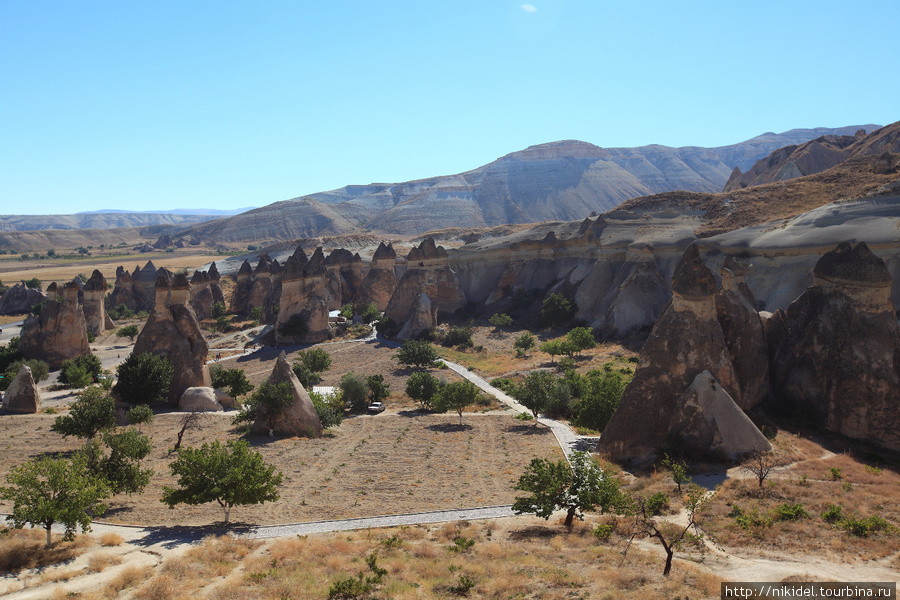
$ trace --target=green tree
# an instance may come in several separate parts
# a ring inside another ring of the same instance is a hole
[[[594,348],[596,345],[591,328],[587,327],[578,327],[569,331],[567,335],[567,341],[574,347],[576,352],[580,355],[583,350]]]
[[[321,373],[326,371],[331,367],[332,360],[328,352],[320,348],[312,348],[298,352],[295,362],[304,365],[307,369],[313,373]]]
[[[55,249],[48,249],[47,252],[47,256],[49,257],[53,257],[57,254],[56,253]]]
[[[367,386],[369,390],[369,401],[372,402],[380,401],[386,398],[390,395],[390,386],[384,382],[384,377],[380,374],[367,376]]]
[[[221,302],[214,302],[211,307],[211,316],[213,319],[217,319],[221,317],[226,316],[227,312],[225,304]]]
[[[678,492],[681,493],[682,489],[681,486],[685,483],[690,483],[691,478],[687,473],[687,465],[683,460],[679,461],[669,457],[669,455],[665,453],[664,458],[661,462],[662,466],[669,472],[674,484],[676,484]]]
[[[514,390],[513,395],[515,399],[531,411],[534,417],[534,423],[537,427],[539,414],[543,412],[555,391],[557,387],[557,378],[551,373],[547,371],[532,371],[525,378]]]
[[[151,408],[146,405],[138,405],[128,410],[126,414],[126,418],[129,424],[136,425],[138,426],[138,431],[140,432],[142,424],[147,423],[151,423],[153,420],[154,414]]]
[[[312,401],[317,415],[323,428],[337,427],[342,423],[343,417],[343,401],[339,395],[335,394],[324,396],[313,391],[309,391],[309,395]]]
[[[551,293],[543,302],[539,317],[540,322],[545,326],[550,327],[558,327],[564,325],[573,319],[577,309],[574,303],[569,300],[560,293]]]
[[[539,349],[543,352],[551,356],[551,364],[554,364],[554,358],[556,355],[567,354],[571,351],[574,351],[574,347],[565,340],[556,339],[554,340],[550,340],[540,345]]]
[[[254,306],[250,311],[249,316],[250,320],[256,322],[254,323],[259,323],[261,320],[263,315],[263,311],[262,307]]]
[[[265,419],[271,438],[276,423],[284,411],[293,404],[293,396],[291,386],[287,381],[275,384],[266,383],[257,388],[251,396],[249,403],[255,409],[257,418],[261,417]]]
[[[433,400],[440,391],[442,386],[441,382],[429,373],[421,371],[411,374],[407,380],[405,392],[409,397],[417,401],[423,410],[431,409]]]
[[[213,388],[225,391],[230,396],[235,399],[248,393],[253,390],[254,386],[249,383],[243,370],[238,368],[230,369],[226,369],[218,365],[214,365],[210,370],[211,381]]]
[[[170,465],[171,473],[177,477],[177,488],[163,487],[162,502],[173,508],[178,504],[198,505],[216,501],[224,510],[224,521],[228,523],[231,508],[236,505],[259,504],[279,499],[278,489],[282,481],[282,473],[276,472],[274,466],[266,464],[259,452],[251,451],[249,445],[244,440],[230,441],[224,446],[217,440],[211,444],[206,443],[200,448],[183,447],[178,449],[178,456]]]
[[[508,327],[512,325],[513,321],[512,317],[504,313],[494,313],[489,319],[489,323],[494,326],[497,331],[504,327]]]
[[[381,318],[382,314],[373,302],[365,305],[357,306],[355,311],[361,318],[364,323],[369,324]]]
[[[140,462],[150,453],[152,446],[150,438],[134,429],[129,428],[118,432],[107,431],[102,434],[103,447],[97,439],[89,442],[81,451],[86,456],[88,469],[96,476],[104,480],[113,494],[124,493],[140,493],[148,484],[153,473],[152,469],[140,469]]]
[[[659,540],[666,554],[666,559],[663,575],[668,576],[671,570],[674,552],[680,549],[684,539],[691,529],[695,530],[698,536],[703,533],[696,521],[696,515],[709,500],[706,490],[699,486],[691,484],[684,499],[684,507],[688,522],[683,526],[677,526],[668,521],[658,522],[653,515],[653,511],[649,508],[647,498],[639,496],[634,500],[636,517],[636,525],[632,539],[638,535],[645,535]]]
[[[27,288],[34,289],[42,289],[41,281],[35,277],[23,282]]]
[[[63,361],[60,367],[58,381],[63,384],[78,388],[84,387],[90,384],[93,379],[101,374],[102,370],[102,365],[100,359],[95,355],[89,353],[77,356],[73,359]]]
[[[73,459],[53,458],[45,456],[14,468],[6,477],[10,487],[0,488],[0,498],[13,504],[12,513],[6,518],[16,528],[21,528],[25,525],[42,526],[46,531],[46,546],[51,547],[51,527],[57,522],[65,527],[64,540],[72,540],[78,527],[84,532],[90,531],[90,525],[94,516],[102,515],[106,508],[102,501],[109,496],[109,490],[104,481],[89,474],[81,457]]]
[[[339,311],[340,316],[348,320],[352,319],[354,315],[354,306],[350,303],[342,305]]]
[[[421,370],[432,365],[438,360],[438,356],[432,345],[428,342],[424,340],[406,340],[395,356],[399,364],[409,366]]]
[[[571,465],[564,460],[554,462],[539,458],[534,458],[515,486],[515,490],[529,492],[529,496],[515,498],[513,509],[516,514],[532,513],[547,520],[556,509],[567,509],[565,527],[571,527],[574,518],[583,519],[583,511],[592,510],[599,506],[602,512],[621,506],[623,499],[618,482],[604,473],[594,459],[586,452],[574,452],[571,456]]]
[[[360,376],[351,372],[343,375],[339,385],[341,392],[341,397],[344,403],[351,411],[358,412],[363,412],[367,409],[369,390],[367,380]]]
[[[118,379],[113,391],[118,398],[128,403],[136,405],[143,404],[150,405],[155,402],[163,401],[167,398],[171,381],[174,374],[174,367],[168,359],[151,353],[143,353],[138,355],[132,354],[122,363],[117,368]]]
[[[573,424],[580,427],[586,427],[599,432],[603,431],[619,404],[625,388],[625,381],[618,372],[593,370],[579,380],[579,390],[580,400],[574,404]]]
[[[116,335],[118,337],[128,337],[132,342],[134,339],[139,333],[139,329],[137,325],[133,324],[121,328],[117,330]]]
[[[83,390],[76,401],[71,405],[69,415],[57,416],[51,429],[65,437],[71,436],[90,440],[102,431],[110,429],[116,426],[115,407],[115,400],[100,387],[92,386]]]
[[[452,410],[456,411],[459,416],[459,422],[462,426],[462,413],[465,408],[475,403],[480,393],[478,388],[469,381],[460,381],[447,384],[442,387],[434,402],[434,407],[437,412],[442,413]]]
[[[534,336],[529,332],[525,332],[516,339],[513,346],[516,351],[516,356],[521,358],[527,355],[528,351],[534,348],[536,344]]]

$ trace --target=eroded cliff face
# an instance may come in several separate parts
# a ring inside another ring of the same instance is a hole
[[[328,287],[328,272],[324,264],[325,258],[321,247],[318,247],[308,261],[300,247],[286,262],[283,274],[276,328],[276,340],[280,343],[314,343],[324,341],[328,336],[328,320],[329,306],[332,302]]]
[[[87,331],[94,335],[99,335],[106,329],[105,297],[108,287],[106,280],[100,271],[95,269],[83,288],[83,309],[85,316]]]
[[[385,315],[399,324],[404,322],[412,316],[419,301],[419,295],[424,292],[431,299],[431,304],[438,313],[449,315],[467,304],[458,276],[448,263],[447,252],[443,247],[435,245],[433,238],[428,237],[417,247],[413,248],[407,256],[405,272],[398,283],[385,310]]]
[[[853,438],[867,439],[887,448],[900,449],[900,334],[896,313],[890,299],[892,281],[884,261],[875,256],[863,242],[853,246],[844,242],[819,260],[815,267],[813,284],[785,310],[778,310],[766,323],[773,391],[779,405],[814,418],[828,429]]]

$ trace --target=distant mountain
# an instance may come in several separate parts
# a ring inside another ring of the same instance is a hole
[[[238,214],[252,210],[257,207],[246,207],[242,208],[225,210],[219,209],[179,209],[161,210],[135,211],[115,209],[105,209],[94,211],[85,211],[74,213],[78,215],[111,213],[142,214],[163,214],[186,215],[219,216],[229,216]]]
[[[222,218],[218,215],[207,215],[133,212],[114,212],[81,213],[72,215],[0,215],[0,232],[52,230],[103,229],[138,227],[144,227],[158,225],[181,225],[198,223],[212,219]]]
[[[715,148],[690,147],[674,148],[659,145],[605,149],[583,141],[570,140],[537,145],[505,156],[489,164],[464,173],[400,183],[353,185],[330,191],[311,194],[190,229],[207,241],[228,242],[287,239],[278,236],[308,237],[365,230],[393,234],[418,234],[429,230],[451,227],[482,227],[508,224],[580,219],[593,212],[604,212],[631,198],[677,190],[720,192],[735,168],[748,169],[757,161],[783,146],[805,142],[820,136],[852,134],[860,129],[877,130],[876,124],[835,128],[797,129],[778,134],[766,133],[741,143]]]
[[[885,152],[893,153],[900,152],[900,132],[895,124],[872,132],[867,136],[861,130],[855,135],[824,135],[802,144],[788,146],[777,150],[768,156],[757,161],[748,172],[742,174],[737,167],[726,184],[723,191],[728,192],[770,182],[781,181],[818,173],[831,168],[851,157],[878,154]]]

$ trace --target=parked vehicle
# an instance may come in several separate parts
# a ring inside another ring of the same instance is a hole
[[[382,412],[386,409],[383,403],[379,401],[371,403],[368,407],[368,412],[372,414],[377,414]]]

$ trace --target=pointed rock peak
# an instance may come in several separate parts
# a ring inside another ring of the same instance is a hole
[[[238,274],[240,276],[248,276],[252,275],[253,270],[248,260],[245,259],[241,265]]]
[[[704,264],[700,256],[699,249],[696,244],[691,244],[687,249],[677,265],[673,275],[672,291],[680,297],[691,300],[697,300],[713,296],[717,288],[715,279],[712,273]]]
[[[362,261],[360,254],[358,252],[353,255],[353,257],[352,262],[357,263],[361,263]]]
[[[196,285],[204,282],[205,278],[204,273],[196,269],[190,281],[191,285]]]
[[[295,280],[303,277],[304,266],[296,256],[292,255],[286,260],[282,276],[283,281]]]
[[[542,240],[542,244],[549,245],[555,245],[558,241],[557,237],[554,231],[550,230],[545,236]]]
[[[377,260],[382,259],[396,259],[396,253],[391,243],[385,244],[383,240],[380,243],[373,256],[373,259]]]
[[[142,271],[141,270],[140,265],[136,266],[133,272],[132,273],[132,278],[136,279],[137,278],[138,278]]]
[[[180,273],[174,277],[171,285],[172,289],[190,289],[190,283],[187,278],[186,274]]]
[[[153,264],[152,260],[148,260],[148,261],[144,267],[143,267],[142,271],[150,273],[154,273],[157,271],[157,267]]]
[[[447,255],[445,249],[441,246],[436,246],[433,237],[429,236],[421,242],[418,248],[421,253],[421,259],[445,258]]]
[[[165,277],[171,282],[174,276],[172,272],[165,268],[161,267],[156,271],[156,277]]]
[[[260,257],[255,273],[258,275],[263,273],[268,274],[270,271],[270,262]]]
[[[353,256],[350,251],[343,248],[340,248],[333,250],[325,260],[324,264],[329,266],[347,264],[353,262]]]
[[[291,381],[293,373],[291,366],[287,359],[286,354],[283,350],[279,355],[277,359],[269,380],[270,383],[277,383]]]
[[[120,266],[117,267],[116,272],[116,277],[119,278],[124,276],[127,272],[124,268],[124,267],[120,265]]]
[[[104,291],[108,289],[108,285],[105,278],[100,271],[95,269],[91,276],[85,284],[84,289],[87,291]]]
[[[814,269],[814,276],[834,280],[840,280],[855,283],[891,285],[891,278],[884,261],[871,252],[865,243],[861,242],[854,246],[847,242],[842,242],[833,250],[825,254],[817,263]]]
[[[298,246],[292,255],[296,258],[304,265],[308,262],[308,258],[303,249],[302,246]]]
[[[730,271],[735,276],[742,277],[747,273],[747,268],[731,255],[727,255],[723,265],[723,271],[726,270]]]
[[[325,259],[322,247],[318,246],[310,258],[308,264],[305,266],[304,271],[305,276],[321,275],[321,274],[325,273],[325,269],[323,265]]]
[[[269,267],[270,273],[275,274],[280,274],[283,270],[282,265],[276,260],[278,259],[273,259]]]
[[[47,292],[50,293],[50,292],[55,293],[58,291],[58,286],[56,282],[52,282],[47,288]]]
[[[585,233],[590,229],[593,224],[593,222],[590,217],[586,217],[582,222],[579,228],[579,235],[583,235]]]
[[[212,262],[208,271],[208,273],[210,280],[218,281],[221,277],[216,265],[216,262]]]

